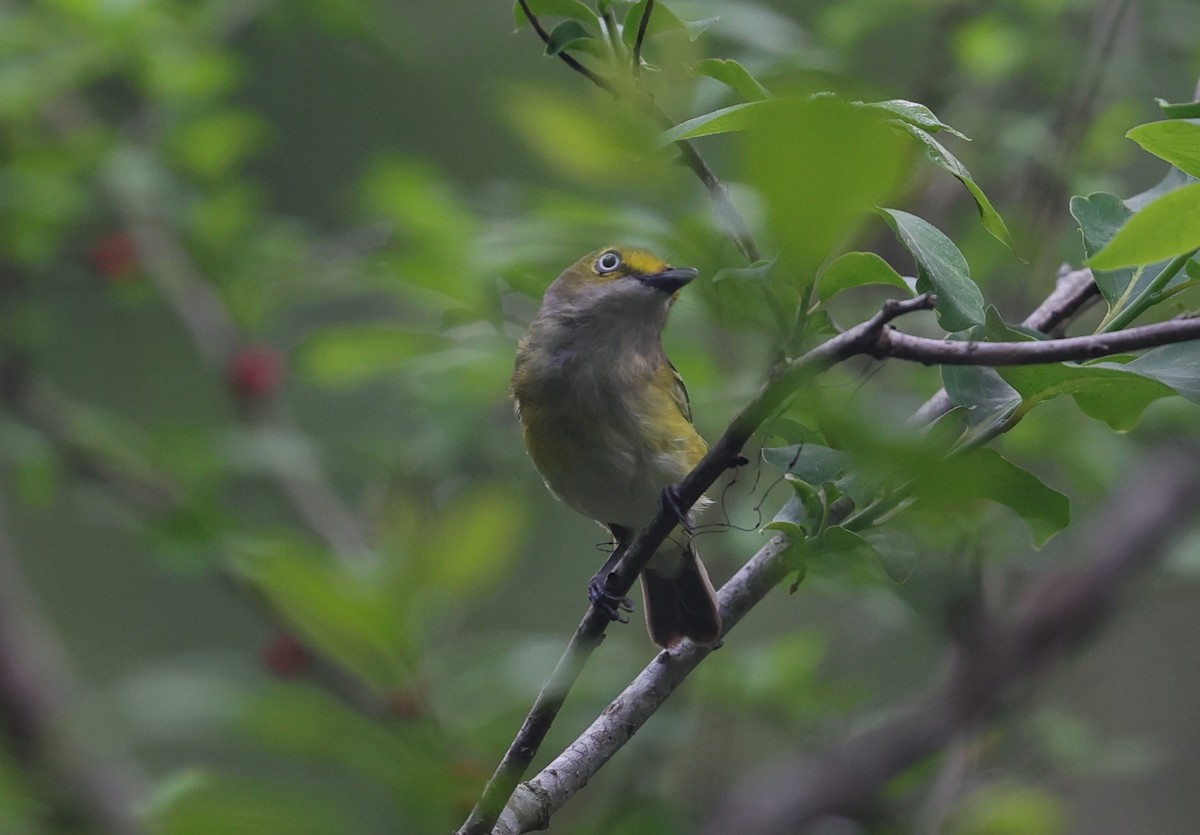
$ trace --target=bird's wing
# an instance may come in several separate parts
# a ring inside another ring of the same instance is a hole
[[[671,389],[672,396],[681,413],[690,423],[694,423],[690,401],[686,387],[682,378],[675,366],[668,360],[667,364],[670,370],[673,382]]]

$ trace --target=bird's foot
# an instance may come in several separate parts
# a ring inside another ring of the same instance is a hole
[[[691,521],[679,495],[678,485],[669,485],[660,492],[659,501],[660,507],[667,509],[673,514],[684,531],[690,535],[692,531]]]
[[[597,609],[611,620],[623,623],[628,623],[629,619],[624,613],[634,611],[632,600],[628,597],[614,594],[607,589],[608,572],[601,572],[594,576],[588,583],[588,599]]]

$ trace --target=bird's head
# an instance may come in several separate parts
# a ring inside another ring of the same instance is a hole
[[[622,246],[610,246],[586,255],[562,273],[547,289],[542,308],[542,315],[665,321],[665,316],[678,291],[697,276],[696,269],[674,267],[646,250]]]

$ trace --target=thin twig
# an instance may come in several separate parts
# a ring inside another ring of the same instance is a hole
[[[1080,568],[1048,574],[1032,584],[1007,623],[993,623],[966,652],[952,653],[943,683],[918,707],[876,728],[829,749],[807,763],[771,763],[736,789],[703,831],[704,835],[720,835],[735,831],[745,835],[775,835],[801,832],[824,816],[851,813],[875,797],[900,773],[939,751],[966,729],[992,718],[1009,704],[1007,698],[1015,685],[1031,677],[1090,637],[1113,609],[1119,592],[1133,577],[1162,561],[1174,537],[1192,522],[1200,503],[1200,462],[1194,450],[1169,449],[1156,454],[1097,517],[1088,537],[1075,550],[1088,559]]]
[[[735,244],[744,257],[751,263],[761,260],[761,252],[745,219],[732,202],[727,188],[695,148],[689,140],[681,139],[674,143],[684,163],[697,177],[708,191]],[[557,54],[569,67],[615,97],[620,97],[620,91],[615,84],[591,71],[563,50]],[[652,117],[664,128],[675,127],[675,122],[661,108],[651,96],[643,91],[645,98],[644,105]],[[549,44],[550,36],[528,5],[527,0],[518,0],[523,12],[544,44]],[[648,9],[642,19],[643,27],[649,19],[649,7],[653,4],[648,2]],[[639,37],[638,50],[641,42]]]
[[[579,62],[565,50],[559,50],[557,56],[569,67],[574,71],[582,75],[596,86],[616,96],[617,92],[615,85],[610,81],[600,76]],[[544,44],[549,45],[550,41],[550,35],[542,25],[540,21],[529,6],[527,0],[518,0],[524,14]]]
[[[654,6],[654,0],[647,0],[647,4],[640,19],[635,41],[632,52],[632,71],[636,77],[640,76],[641,68],[641,53],[648,26]]]
[[[0,518],[0,732],[11,744],[11,751],[30,773],[45,771],[66,791],[56,793],[63,799],[46,804],[64,820],[84,819],[88,830],[109,835],[142,835],[147,829],[135,810],[148,792],[138,766],[111,747],[100,752],[91,737],[81,737],[75,713],[82,697],[79,685],[70,672],[61,644],[33,605],[33,599],[23,579],[13,548]]]

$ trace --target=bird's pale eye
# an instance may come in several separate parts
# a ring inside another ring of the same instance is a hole
[[[611,273],[617,270],[622,264],[622,259],[619,253],[615,251],[607,251],[600,256],[595,263],[595,267],[598,273],[603,274]]]

